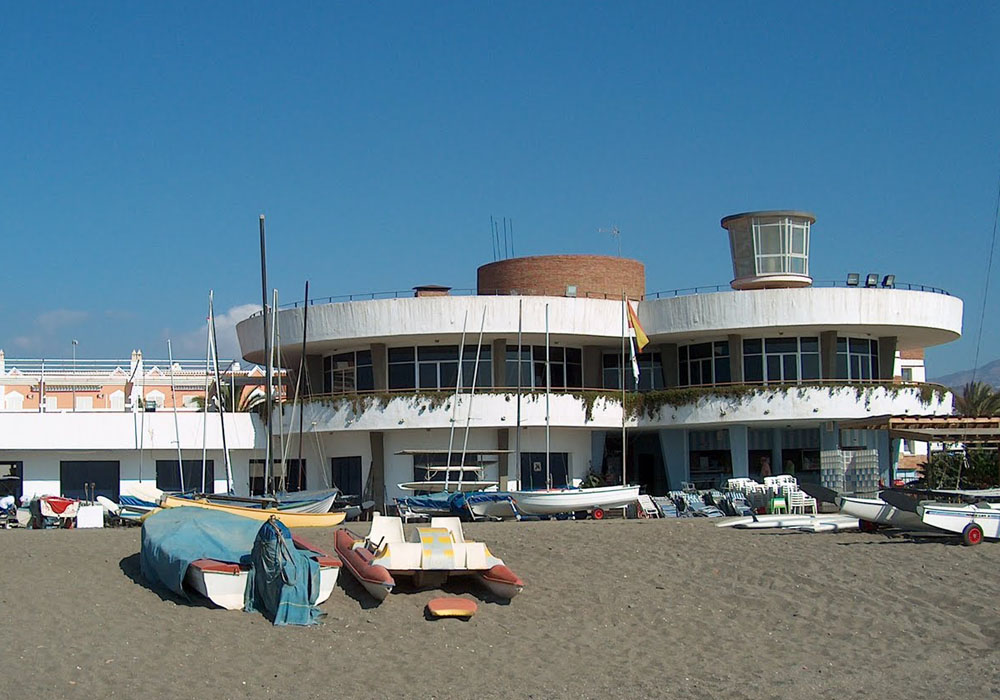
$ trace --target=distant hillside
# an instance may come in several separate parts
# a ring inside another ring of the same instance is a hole
[[[976,373],[976,382],[985,382],[996,388],[1000,388],[1000,359],[999,359],[982,366]],[[972,370],[965,370],[931,379],[930,381],[960,390],[965,384],[972,380]]]

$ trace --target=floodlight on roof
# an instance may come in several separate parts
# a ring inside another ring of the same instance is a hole
[[[882,288],[894,288],[895,284],[895,274],[886,274],[882,281]]]
[[[878,286],[878,281],[879,277],[878,273],[869,273],[866,277],[865,286],[869,288],[876,287]]]
[[[860,277],[860,273],[849,273],[847,277],[847,285],[855,287],[859,285]]]

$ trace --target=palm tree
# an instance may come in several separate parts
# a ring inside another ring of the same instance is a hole
[[[981,382],[969,382],[963,388],[961,393],[956,396],[955,407],[960,415],[968,417],[979,417],[1000,415],[1000,393],[987,383]]]

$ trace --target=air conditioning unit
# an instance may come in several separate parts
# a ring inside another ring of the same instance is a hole
[[[567,285],[566,290],[566,297],[577,297],[577,289],[576,285]]]

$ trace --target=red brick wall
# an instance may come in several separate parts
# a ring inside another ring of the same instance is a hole
[[[911,360],[924,359],[924,349],[919,347],[918,349],[908,350],[900,350],[900,359],[906,359]]]
[[[576,286],[578,297],[599,297],[620,298],[623,289],[631,299],[641,298],[645,292],[645,276],[644,265],[639,261],[617,257],[588,255],[551,255],[509,259],[481,266],[478,270],[478,293],[483,295],[516,293],[532,296],[566,296],[567,286]]]

